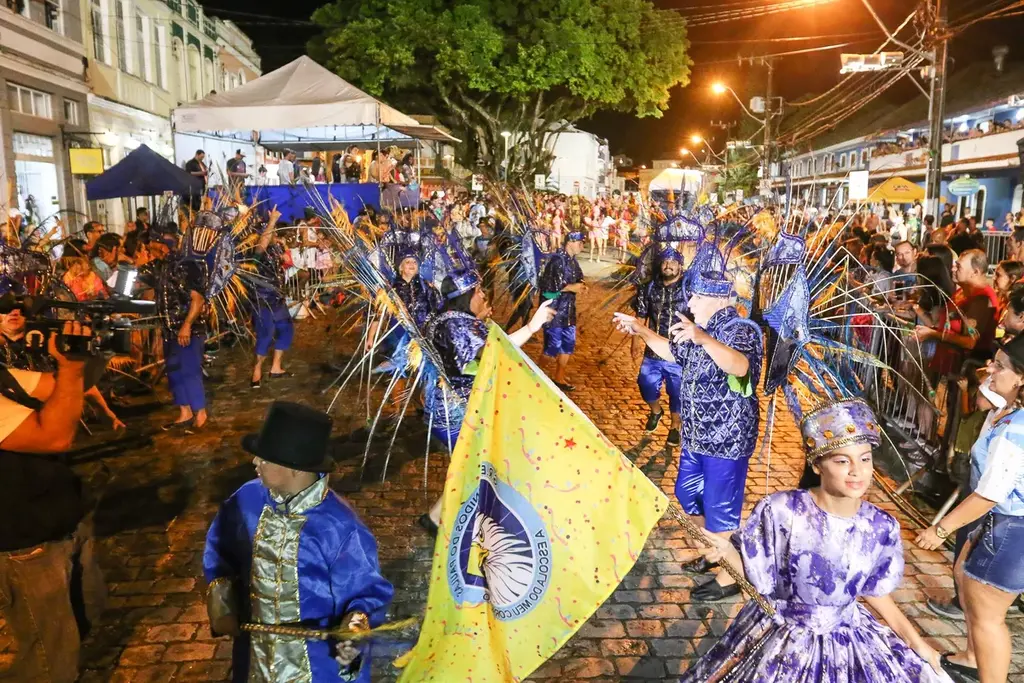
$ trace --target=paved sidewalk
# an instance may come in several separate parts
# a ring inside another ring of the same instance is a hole
[[[267,381],[260,391],[249,390],[247,357],[240,349],[225,353],[214,370],[211,429],[188,439],[154,431],[174,412],[168,407],[127,419],[137,435],[79,457],[79,471],[103,493],[96,519],[111,597],[101,625],[85,644],[83,682],[224,681],[229,675],[230,642],[211,637],[205,615],[201,560],[204,534],[220,502],[254,474],[250,459],[239,448],[240,436],[257,428],[269,402],[277,397],[317,404],[325,400],[317,391],[334,377],[321,368],[330,353],[324,344],[344,346],[336,331],[323,320],[300,322],[295,348],[285,359],[293,378]],[[701,605],[690,602],[691,578],[681,574],[680,565],[695,554],[677,523],[663,520],[652,534],[638,562],[617,591],[569,643],[532,677],[538,681],[672,681],[723,632],[741,602]],[[378,537],[383,572],[397,586],[393,615],[422,612],[426,599],[433,543],[414,522],[439,493],[447,465],[441,457],[431,456],[424,489],[424,429],[412,416],[398,432],[385,481],[380,478],[388,437],[380,436],[371,444],[369,467],[360,479],[364,451],[366,406],[348,389],[336,404],[336,435],[342,460],[332,485],[350,500]],[[610,329],[611,310],[592,311],[609,296],[607,288],[594,287],[582,304],[580,348],[569,369],[577,388],[573,398],[598,426],[671,496],[676,473],[676,455],[664,453],[665,425],[649,441],[640,439],[647,412],[634,383],[639,361]],[[964,646],[964,625],[935,618],[923,604],[928,596],[948,598],[952,587],[949,554],[920,551],[910,546],[912,532],[908,521],[875,489],[869,498],[904,522],[908,562],[905,580],[894,596],[914,622],[940,649],[953,650]],[[769,473],[764,462],[751,465],[747,510],[766,493],[795,486],[802,467],[802,452],[795,423],[784,413],[776,425]],[[393,681],[396,674],[386,661],[376,661],[374,681]],[[0,621],[0,669],[12,655],[11,645]],[[1024,681],[1024,653],[1015,655],[1011,680]],[[1016,651],[1023,652],[1021,620],[1013,621]],[[525,349],[536,358],[541,346],[533,341]],[[102,433],[84,444],[101,442]]]

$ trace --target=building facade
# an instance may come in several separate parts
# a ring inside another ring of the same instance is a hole
[[[956,205],[956,216],[975,216],[980,224],[989,217],[1001,226],[1007,213],[1021,210],[1022,190],[1019,146],[1024,140],[1024,64],[996,63],[975,63],[952,75],[949,83],[942,150],[941,200]],[[788,151],[781,163],[772,166],[773,187],[796,203],[826,209],[841,209],[848,199],[848,176],[851,171],[868,171],[871,187],[891,177],[902,177],[924,187],[928,154],[927,101],[922,97],[882,116],[870,115],[822,136],[805,149]],[[977,190],[965,195],[955,195],[948,190],[951,182],[967,176],[978,181]]]
[[[68,152],[76,137],[89,130],[88,97],[81,18],[76,3],[57,0],[6,0],[0,7],[0,181],[0,206],[16,207],[33,218],[36,223],[50,227],[60,211],[63,222],[68,225],[76,223],[75,212],[84,210],[84,191],[81,181],[72,176]]]
[[[142,143],[172,161],[175,157],[170,114],[179,104],[200,99],[212,92],[233,89],[260,75],[260,60],[253,50],[251,40],[233,24],[206,15],[198,4],[189,0],[80,0],[90,89],[88,101],[94,145],[102,148],[105,168],[114,164]],[[111,229],[117,230],[132,218],[132,205],[144,202],[140,200],[108,200],[89,203],[93,218],[106,222]]]
[[[614,167],[607,141],[593,134],[567,124],[562,131],[549,139],[548,147],[554,156],[548,178],[548,189],[567,195],[581,195],[591,199],[610,193],[614,173]]]

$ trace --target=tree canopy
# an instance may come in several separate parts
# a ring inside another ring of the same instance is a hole
[[[498,176],[504,157],[503,130],[511,133],[508,173],[513,177],[548,172],[551,159],[545,143],[568,124],[601,110],[629,111],[640,117],[660,116],[668,105],[670,88],[688,83],[690,62],[685,28],[677,14],[657,9],[647,0],[362,0],[337,0],[316,10],[312,18],[324,31],[310,43],[310,54],[341,76],[368,92],[414,112],[433,114],[463,137],[462,163]]]

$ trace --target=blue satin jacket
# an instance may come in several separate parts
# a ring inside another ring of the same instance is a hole
[[[205,577],[210,584],[211,601],[219,589],[228,589],[240,623],[298,624],[315,629],[339,627],[343,616],[352,611],[366,612],[373,627],[385,621],[385,611],[393,596],[393,587],[380,573],[375,539],[349,506],[329,488],[326,475],[309,488],[287,500],[277,499],[257,479],[244,484],[223,504],[208,532],[203,559]],[[233,681],[285,681],[302,683],[345,682],[370,683],[369,649],[365,649],[353,665],[343,669],[335,659],[336,642],[245,633],[235,639],[233,653]]]

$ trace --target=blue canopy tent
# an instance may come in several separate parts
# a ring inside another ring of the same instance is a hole
[[[113,166],[86,183],[87,200],[97,200],[130,197],[157,196],[169,192],[179,195],[188,196],[192,194],[199,195],[203,193],[203,185],[200,179],[188,173],[143,144]]]

